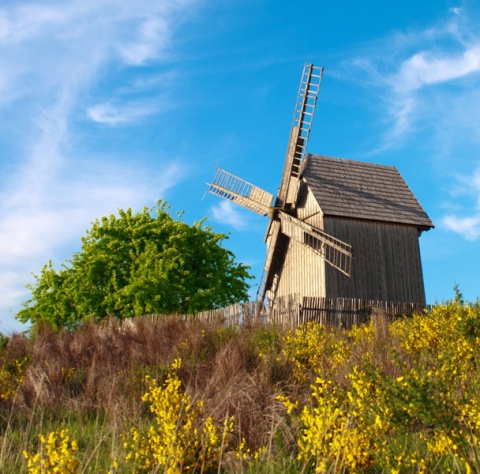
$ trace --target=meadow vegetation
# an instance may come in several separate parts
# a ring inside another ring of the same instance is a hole
[[[3,337],[0,344],[0,465],[6,473],[80,473],[283,472],[387,472],[391,473],[446,472],[480,472],[480,303],[465,304],[457,294],[456,300],[432,307],[432,312],[390,321],[382,314],[373,314],[371,323],[343,331],[310,323],[292,330],[248,324],[232,327],[181,318],[137,318],[131,323],[110,319],[84,325],[73,331],[54,332],[50,327],[38,325],[33,334]]]

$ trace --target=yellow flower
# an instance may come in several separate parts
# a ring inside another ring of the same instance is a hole
[[[218,466],[223,446],[228,442],[233,432],[233,417],[227,417],[222,425],[215,423],[212,418],[203,416],[203,401],[193,402],[191,398],[182,388],[182,383],[177,374],[178,370],[181,366],[181,359],[175,359],[165,382],[162,386],[158,386],[156,380],[147,377],[148,390],[142,397],[143,401],[149,403],[149,408],[154,417],[153,424],[143,431],[132,428],[125,444],[127,451],[126,459],[128,463],[135,460],[135,464],[139,469],[160,471],[169,474],[175,474],[198,469],[207,470]]]
[[[24,456],[27,461],[27,469],[30,474],[74,474],[80,472],[80,462],[76,456],[78,450],[78,446],[75,440],[70,441],[67,429],[58,432],[54,431],[49,433],[47,437],[39,434],[40,447],[37,453],[33,454],[23,451]]]

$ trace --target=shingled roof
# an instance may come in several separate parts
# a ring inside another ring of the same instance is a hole
[[[312,191],[325,216],[332,216],[410,224],[426,229],[433,227],[433,224],[395,167],[329,157],[316,155],[309,155],[304,159],[302,175]]]

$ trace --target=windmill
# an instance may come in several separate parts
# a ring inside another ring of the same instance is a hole
[[[304,66],[299,88],[280,186],[276,197],[260,188],[218,167],[214,180],[209,186],[208,192],[235,203],[263,216],[268,216],[269,220],[267,231],[267,254],[258,296],[263,300],[273,278],[272,263],[281,246],[280,242],[284,236],[294,240],[305,248],[305,252],[312,252],[317,255],[337,271],[348,277],[352,274],[352,248],[349,244],[298,218],[296,214],[296,206],[300,185],[300,172],[302,163],[306,155],[307,146],[324,69],[310,64]]]

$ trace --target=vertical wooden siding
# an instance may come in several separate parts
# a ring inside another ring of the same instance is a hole
[[[324,259],[320,257],[305,245],[287,237],[283,236],[279,262],[275,262],[275,268],[278,283],[276,289],[275,298],[285,298],[295,294],[302,297],[306,295],[322,297],[326,296],[325,277],[325,264]],[[296,212],[298,218],[320,229],[323,229],[323,218],[321,210],[311,192],[304,183],[300,183],[299,197]]]
[[[299,196],[296,208],[296,217],[323,231],[323,213],[310,188],[303,182],[300,182]]]
[[[325,296],[325,267],[323,259],[317,255],[306,246],[292,239],[287,244],[289,250],[285,253],[284,262],[279,274],[278,287],[276,297],[285,297],[292,294],[319,296]]]
[[[353,248],[353,269],[352,276],[348,278],[329,266],[326,267],[326,296],[369,299],[388,301],[425,303],[425,298],[423,277],[418,239],[418,229],[414,226],[348,219],[329,218],[324,218],[325,231],[346,242],[350,243]]]

